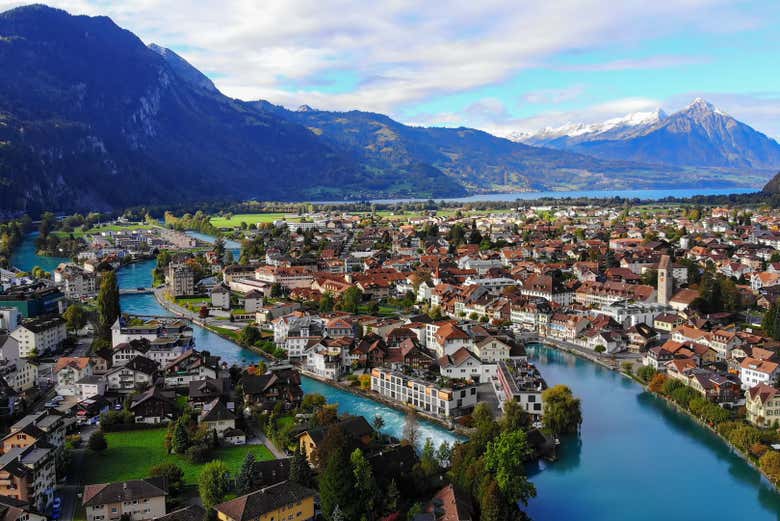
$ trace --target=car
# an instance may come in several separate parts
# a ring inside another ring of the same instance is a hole
[[[121,410],[123,407],[121,403],[118,403],[114,405],[114,409],[117,410]]]
[[[60,509],[62,502],[62,501],[60,497],[55,497],[53,503],[53,509],[57,510]]]
[[[51,520],[56,521],[61,518],[61,512],[57,511],[53,511],[50,517]]]
[[[64,396],[58,395],[54,397],[53,397],[51,401],[55,403],[57,403],[61,402],[66,398],[62,397]]]

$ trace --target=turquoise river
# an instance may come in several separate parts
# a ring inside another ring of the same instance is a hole
[[[716,436],[650,394],[632,380],[585,360],[533,343],[528,350],[550,385],[567,384],[582,401],[584,421],[579,439],[563,439],[558,462],[541,464],[529,471],[539,496],[529,503],[528,512],[536,521],[551,521],[580,519],[605,521],[674,519],[697,520],[780,520],[780,495],[751,467],[735,454]],[[321,392],[343,412],[362,415],[370,419],[378,413],[385,418],[387,433],[399,436],[403,426],[403,416],[399,411],[307,378],[303,382],[305,392]],[[260,357],[196,325],[195,332],[198,347],[219,355],[229,363],[253,363]],[[123,267],[118,274],[121,287],[131,288],[150,285],[154,260]],[[151,295],[129,295],[121,297],[123,312],[157,315],[168,314]],[[28,270],[37,265],[49,269],[59,261],[36,256],[30,237],[11,260],[17,267]],[[453,442],[453,434],[433,424],[423,423],[423,436]]]

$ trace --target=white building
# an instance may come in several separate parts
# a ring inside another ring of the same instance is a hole
[[[377,368],[373,368],[371,374],[371,389],[386,398],[412,407],[423,412],[444,418],[456,417],[470,412],[477,403],[477,386],[473,384],[462,384],[458,383],[448,387],[438,385],[434,383],[414,378],[398,372]]]
[[[65,320],[60,317],[52,318],[36,318],[26,320],[9,334],[19,343],[19,355],[24,358],[54,352],[59,348],[67,336]]]

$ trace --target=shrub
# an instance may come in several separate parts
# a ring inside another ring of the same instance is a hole
[[[639,379],[646,383],[650,381],[656,374],[656,370],[651,366],[643,366],[637,370],[637,375]]]
[[[198,444],[190,447],[186,450],[185,456],[191,463],[196,464],[200,464],[204,463],[209,460],[210,451],[209,447],[204,444]]]
[[[99,452],[103,451],[108,448],[108,445],[104,435],[103,431],[99,429],[92,434],[89,439],[88,445],[89,449],[95,452]]]

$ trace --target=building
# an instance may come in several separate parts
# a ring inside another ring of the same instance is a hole
[[[46,318],[42,317],[24,320],[10,335],[19,343],[19,356],[23,358],[31,357],[56,352],[60,347],[67,336],[66,325],[65,320],[58,316]]]
[[[219,438],[223,438],[226,431],[237,428],[235,427],[236,415],[230,410],[229,410],[221,398],[215,398],[211,403],[204,404],[203,409],[198,418],[200,424],[205,425],[208,429],[216,432]]]
[[[97,291],[97,277],[96,273],[87,271],[77,265],[70,263],[62,263],[53,271],[53,278],[56,285],[61,288],[66,298],[71,299],[79,299],[96,295]]]
[[[526,362],[514,360],[498,361],[497,378],[492,382],[502,410],[507,400],[514,400],[535,419],[541,418],[543,410],[542,392],[548,387],[535,366]]]
[[[325,439],[329,429],[338,426],[347,437],[350,448],[350,454],[353,448],[369,449],[373,443],[375,432],[363,416],[351,416],[345,418],[334,424],[322,426],[304,431],[297,436],[300,449],[305,456],[310,464],[314,464],[316,460],[317,450]]]
[[[0,496],[6,496],[29,504],[39,511],[43,511],[52,503],[56,481],[55,450],[36,443],[24,447],[11,449],[0,456]]]
[[[231,296],[230,291],[224,284],[216,284],[211,291],[211,305],[215,308],[225,310],[230,310],[231,306],[230,297]]]
[[[666,255],[662,255],[657,270],[657,299],[658,303],[665,306],[669,305],[673,292],[673,278],[670,272],[671,264],[670,256]]]
[[[770,427],[777,428],[780,424],[780,391],[776,388],[762,383],[748,389],[745,394],[746,404],[747,419],[750,423],[759,427]]]
[[[441,385],[437,382],[430,382],[395,371],[377,368],[371,370],[371,390],[389,399],[409,406],[426,413],[445,418],[458,417],[471,411],[477,402],[477,384],[451,380],[448,385]]]
[[[316,492],[291,481],[286,481],[269,486],[251,493],[220,504],[214,507],[217,513],[217,518],[221,521],[280,521],[285,520],[306,521],[314,519],[315,512],[314,508]]]
[[[64,297],[63,293],[57,288],[42,282],[38,282],[32,284],[17,286],[11,288],[4,293],[0,293],[0,307],[15,307],[23,318],[32,318],[43,315],[60,312],[60,304]]]
[[[82,378],[93,375],[90,357],[60,357],[54,367],[53,371],[56,376],[57,382],[56,386],[57,394],[61,396],[78,396],[81,394],[77,384]]]
[[[18,500],[7,496],[0,496],[0,521],[47,521],[46,516],[37,511],[33,508],[27,502]]]
[[[158,365],[148,358],[141,356],[137,356],[124,366],[116,367],[108,371],[105,376],[107,383],[107,390],[122,393],[131,393],[140,389],[144,389],[150,386],[158,372]]]
[[[766,360],[761,360],[750,357],[745,357],[740,364],[740,378],[743,389],[748,389],[760,384],[773,385],[777,382],[780,375],[780,364]]]
[[[143,521],[155,519],[166,514],[166,507],[167,485],[164,478],[149,478],[137,480],[131,480],[120,482],[86,485],[84,489],[82,501],[85,508],[87,521],[111,521],[120,519],[123,515],[134,521]]]
[[[185,263],[177,263],[171,262],[167,267],[166,281],[170,294],[174,297],[188,296],[195,294],[194,273],[193,268],[189,265]]]

